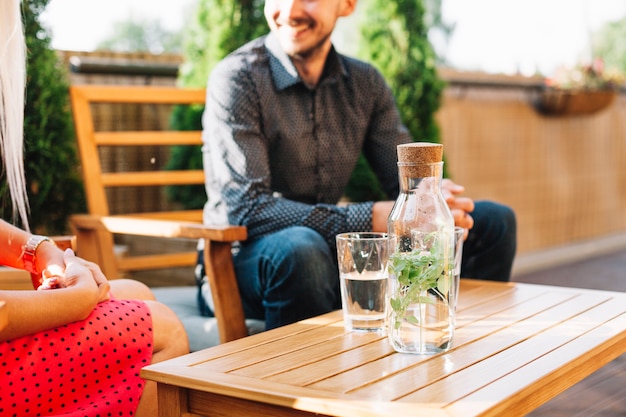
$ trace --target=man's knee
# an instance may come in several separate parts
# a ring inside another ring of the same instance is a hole
[[[277,233],[277,239],[282,251],[289,253],[291,259],[298,262],[305,263],[314,263],[319,260],[328,260],[332,256],[330,247],[321,235],[312,229],[305,227],[293,227]]]
[[[492,202],[477,202],[473,215],[475,223],[464,245],[463,251],[462,272],[466,277],[502,281],[509,281],[512,265],[516,251],[516,220],[514,211],[507,206]]]
[[[280,293],[286,292],[299,301],[306,299],[313,303],[323,302],[335,305],[339,290],[337,266],[333,252],[321,235],[312,229],[304,227],[294,227],[277,234],[276,241],[280,248],[274,251],[275,256],[271,263],[274,270],[269,274],[268,289],[273,289],[281,288]]]
[[[475,209],[472,214],[474,218],[476,231],[487,234],[495,234],[503,236],[515,236],[516,232],[516,218],[515,213],[512,208],[502,204],[488,201],[480,201],[475,203]]]
[[[279,233],[277,237],[277,245],[280,245],[280,249],[276,251],[277,255],[281,259],[276,259],[274,264],[280,264],[283,269],[291,270],[296,273],[291,275],[306,278],[302,280],[301,285],[310,286],[320,285],[324,282],[331,282],[336,279],[337,272],[332,250],[320,234],[310,228],[302,227],[294,227]]]
[[[261,262],[263,301],[268,328],[274,327],[330,311],[339,307],[339,281],[334,252],[320,234],[311,229],[303,227],[294,227],[275,234],[271,240],[272,248],[265,251],[265,260]]]

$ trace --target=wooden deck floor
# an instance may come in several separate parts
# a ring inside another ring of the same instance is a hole
[[[530,417],[626,417],[626,353],[610,363],[528,415]],[[618,252],[531,273],[514,276],[513,281],[520,282],[599,289],[603,290],[626,291],[626,251],[622,250]]]

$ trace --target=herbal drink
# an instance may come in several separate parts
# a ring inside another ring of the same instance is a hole
[[[390,243],[386,233],[360,232],[358,233],[345,233],[337,235],[336,240],[342,304],[345,329],[349,331],[378,332],[386,332],[386,304],[388,275],[387,271]]]
[[[439,144],[415,142],[398,145],[398,168],[400,192],[388,219],[388,229],[390,240],[395,238],[397,243],[389,259],[389,303],[388,336],[391,344],[396,351],[405,353],[432,354],[449,350],[454,330],[454,305],[456,298],[456,283],[454,274],[453,241],[454,219],[442,191],[443,171],[443,146]]]
[[[361,274],[355,271],[351,273],[340,273],[341,282],[342,304],[345,325],[347,330],[352,331],[368,331],[378,332],[383,331],[385,327],[386,311],[386,290],[388,279],[386,272],[376,271],[363,271]]]
[[[389,291],[390,315],[388,336],[395,351],[407,353],[431,354],[449,350],[454,328],[454,305],[456,298],[454,267],[454,258],[450,256],[449,250],[452,246],[452,234],[444,231],[426,232],[413,230],[413,250],[409,252],[396,252],[390,255],[389,268],[390,280]]]

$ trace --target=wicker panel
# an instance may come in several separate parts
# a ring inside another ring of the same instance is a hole
[[[441,111],[436,115],[442,129],[445,156],[451,176],[458,182],[466,186],[466,193],[476,199],[492,199],[509,205],[516,211],[518,220],[518,248],[521,253],[593,238],[626,230],[626,129],[624,123],[626,116],[626,96],[620,95],[612,105],[592,116],[568,117],[545,117],[535,111],[530,102],[530,94],[513,94],[505,89],[470,87],[464,89],[462,94],[453,88],[447,90]]]

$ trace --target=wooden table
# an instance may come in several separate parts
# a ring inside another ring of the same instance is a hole
[[[444,354],[425,356],[395,353],[385,337],[373,334],[344,333],[341,312],[334,312],[143,368],[142,376],[158,382],[160,416],[165,417],[195,414],[211,416],[307,416],[311,415],[350,416],[521,416],[536,408],[626,351],[626,294],[602,291],[527,284],[462,280],[455,337],[452,349]]]

